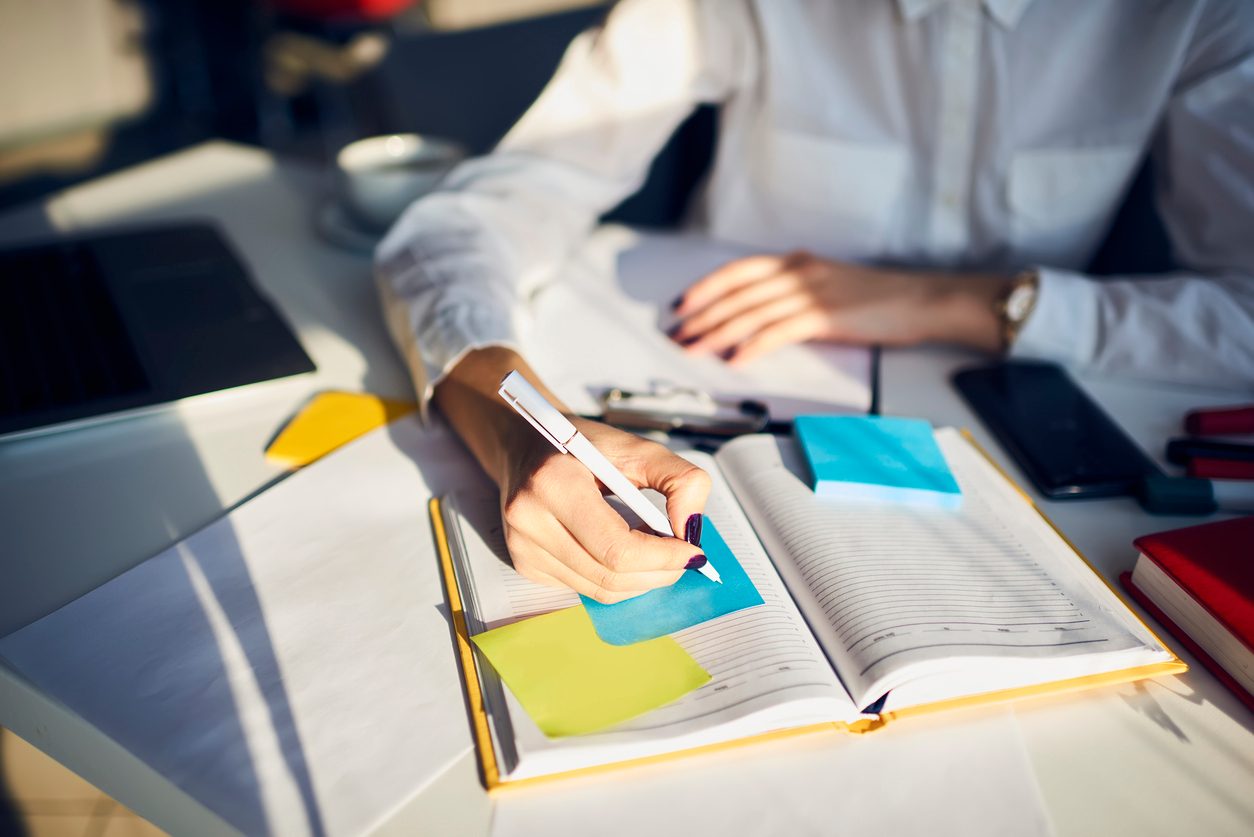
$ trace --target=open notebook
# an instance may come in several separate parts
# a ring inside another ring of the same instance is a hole
[[[546,738],[469,643],[466,637],[522,618],[579,604],[574,593],[531,583],[508,566],[495,495],[464,493],[432,502],[433,523],[442,554],[466,679],[486,785],[492,787],[773,735],[833,727],[862,732],[900,715],[970,703],[1079,688],[1184,671],[1186,667],[1137,618],[1004,476],[959,431],[943,429],[936,438],[964,493],[959,511],[816,498],[808,488],[802,458],[791,439],[763,435],[740,437],[714,455],[686,454],[713,476],[714,485],[706,511],[759,590],[765,603],[679,632],[673,636],[713,677],[710,682],[677,701],[606,732],[560,739]]]

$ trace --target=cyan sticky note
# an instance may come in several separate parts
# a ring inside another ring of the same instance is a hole
[[[921,419],[874,416],[800,416],[794,420],[794,433],[810,468],[813,489],[818,496],[914,503],[956,508],[961,502],[961,491],[937,443],[930,423]]]
[[[688,571],[674,584],[619,603],[606,605],[586,597],[581,597],[597,633],[605,642],[614,645],[628,645],[664,636],[726,614],[762,604],[762,597],[711,521],[706,516],[703,520],[701,549],[722,578],[722,584],[713,582],[695,571]]]

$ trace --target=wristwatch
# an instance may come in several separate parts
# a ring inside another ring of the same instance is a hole
[[[994,303],[994,311],[1000,322],[1002,352],[1008,351],[1013,344],[1033,310],[1037,299],[1039,287],[1039,272],[1033,268],[1018,273],[1007,285],[1005,290]]]

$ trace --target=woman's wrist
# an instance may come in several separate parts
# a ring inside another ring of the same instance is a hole
[[[964,345],[992,353],[1001,352],[1003,339],[1001,321],[997,314],[997,304],[1004,294],[1011,277],[995,274],[945,274],[927,277],[932,287],[929,303],[923,313],[927,340]]]
[[[499,382],[512,370],[518,369],[557,407],[565,411],[565,406],[540,381],[521,356],[511,349],[500,347],[488,347],[468,352],[435,388],[434,403],[471,450],[482,467],[499,486],[509,477],[510,454],[524,448],[540,438],[526,422],[498,396]]]

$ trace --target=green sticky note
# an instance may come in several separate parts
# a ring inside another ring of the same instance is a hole
[[[671,637],[662,637],[628,646],[612,646],[599,638],[584,607],[578,606],[524,620],[471,637],[540,729],[551,738],[598,732],[667,704],[709,681],[711,676]]]

